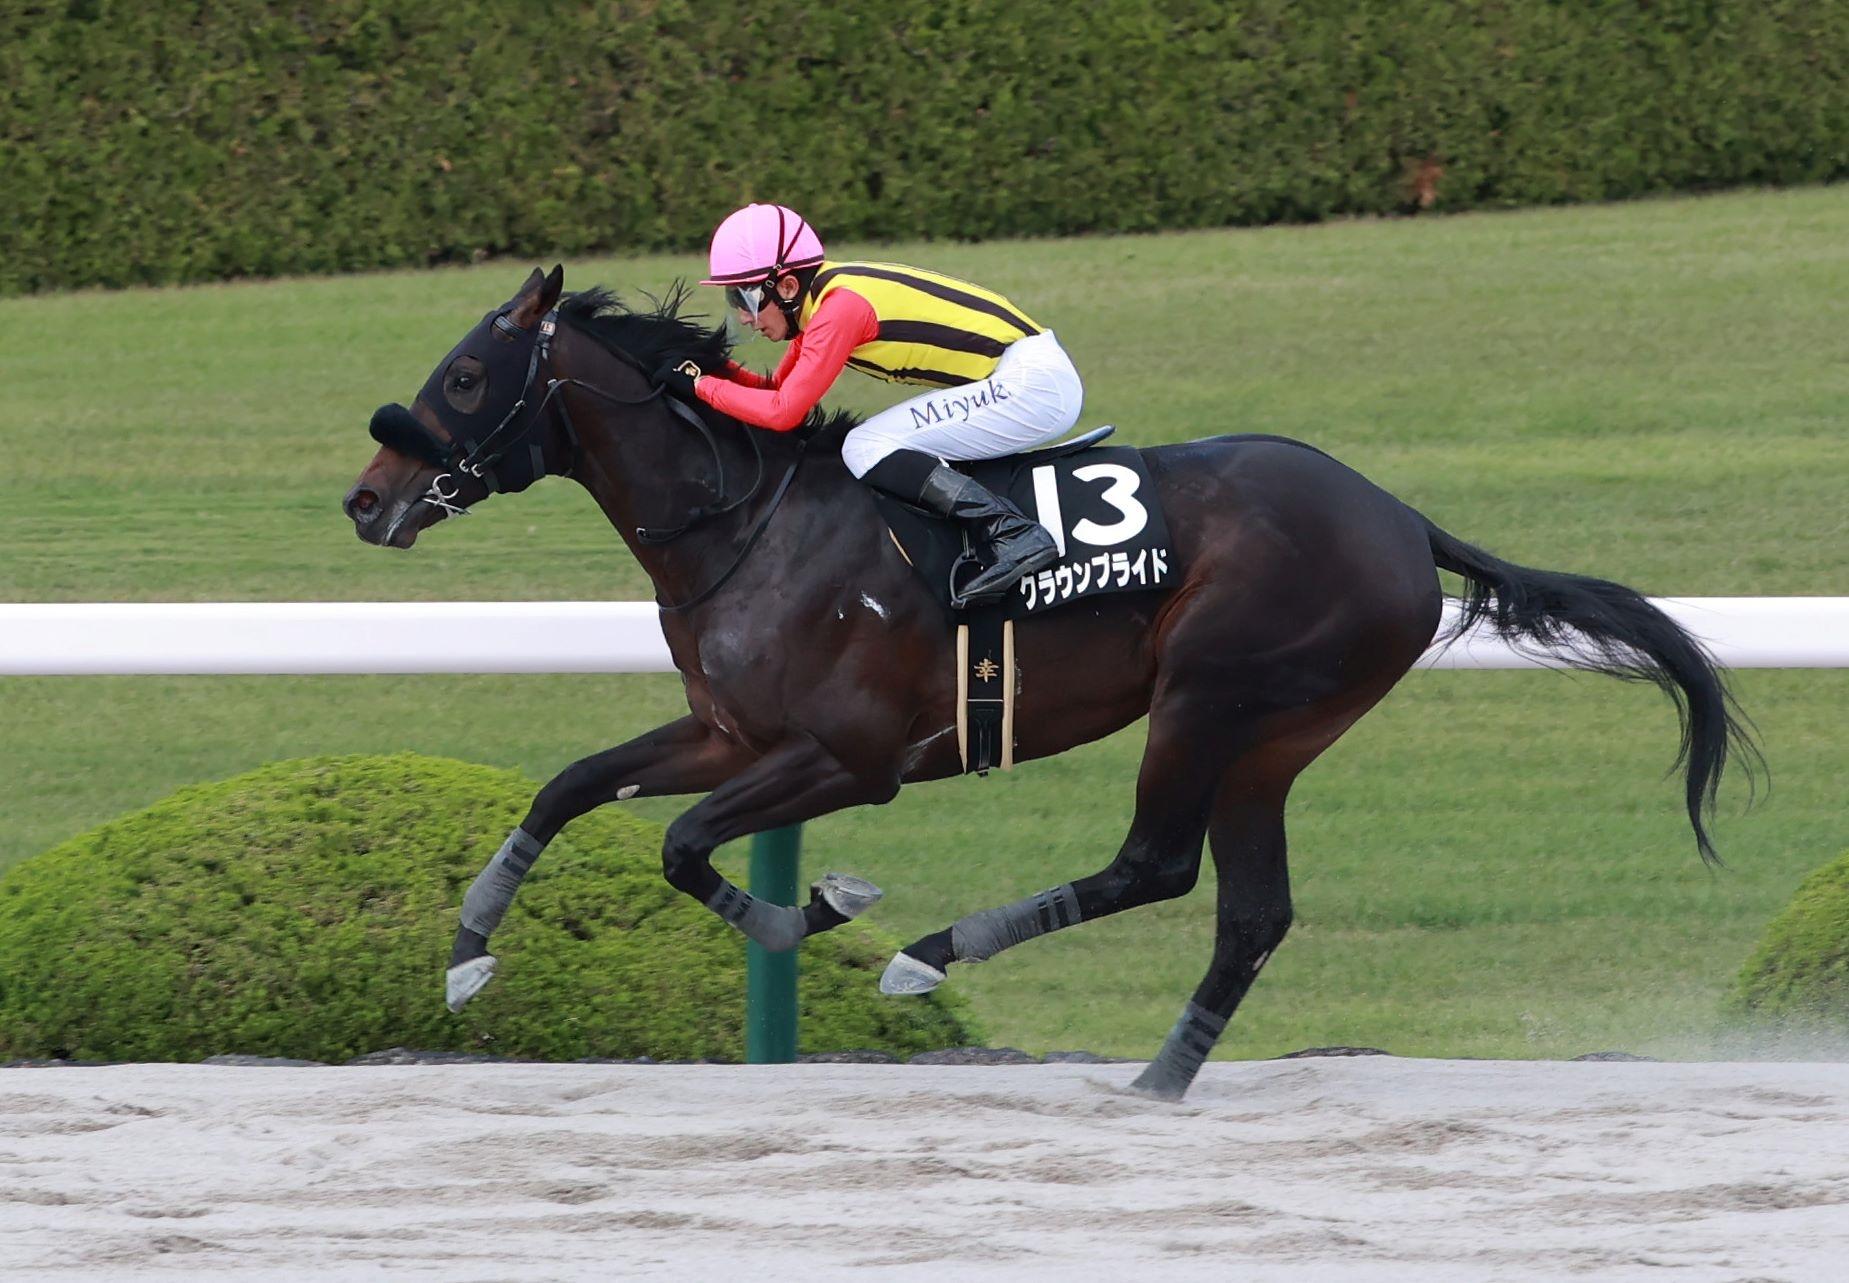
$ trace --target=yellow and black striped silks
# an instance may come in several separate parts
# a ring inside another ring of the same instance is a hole
[[[799,313],[805,327],[817,307],[835,289],[848,288],[870,302],[878,319],[878,338],[853,349],[850,366],[887,381],[941,387],[977,382],[993,374],[1003,351],[1016,340],[1040,333],[1042,328],[1000,294],[952,277],[898,264],[823,262]]]

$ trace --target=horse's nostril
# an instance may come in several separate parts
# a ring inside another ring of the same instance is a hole
[[[372,490],[362,487],[356,487],[348,495],[343,507],[350,519],[357,520],[371,515],[378,504],[378,497]]]

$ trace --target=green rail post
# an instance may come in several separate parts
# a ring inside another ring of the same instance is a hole
[[[746,1061],[751,1064],[790,1063],[796,1059],[798,1041],[797,950],[773,954],[755,943],[747,943]],[[752,839],[749,890],[752,895],[767,902],[783,905],[796,905],[800,870],[800,824],[759,834]]]

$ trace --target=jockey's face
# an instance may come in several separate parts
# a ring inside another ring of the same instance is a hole
[[[773,342],[784,342],[793,337],[793,327],[781,308],[767,297],[754,318],[746,309],[737,309],[735,313],[741,325],[754,331]],[[785,275],[777,282],[776,293],[785,301],[794,300],[800,288],[800,284],[794,275]]]

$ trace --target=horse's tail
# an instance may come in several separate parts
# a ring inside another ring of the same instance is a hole
[[[1617,583],[1585,576],[1532,569],[1505,562],[1448,534],[1423,517],[1435,564],[1466,579],[1460,618],[1443,640],[1453,638],[1485,619],[1499,637],[1526,653],[1546,656],[1571,667],[1655,684],[1676,703],[1682,739],[1675,766],[1686,766],[1686,806],[1704,861],[1719,863],[1707,831],[1721,776],[1730,754],[1738,755],[1751,783],[1765,764],[1753,737],[1751,723],[1736,704],[1717,662],[1699,641],[1637,592]]]

